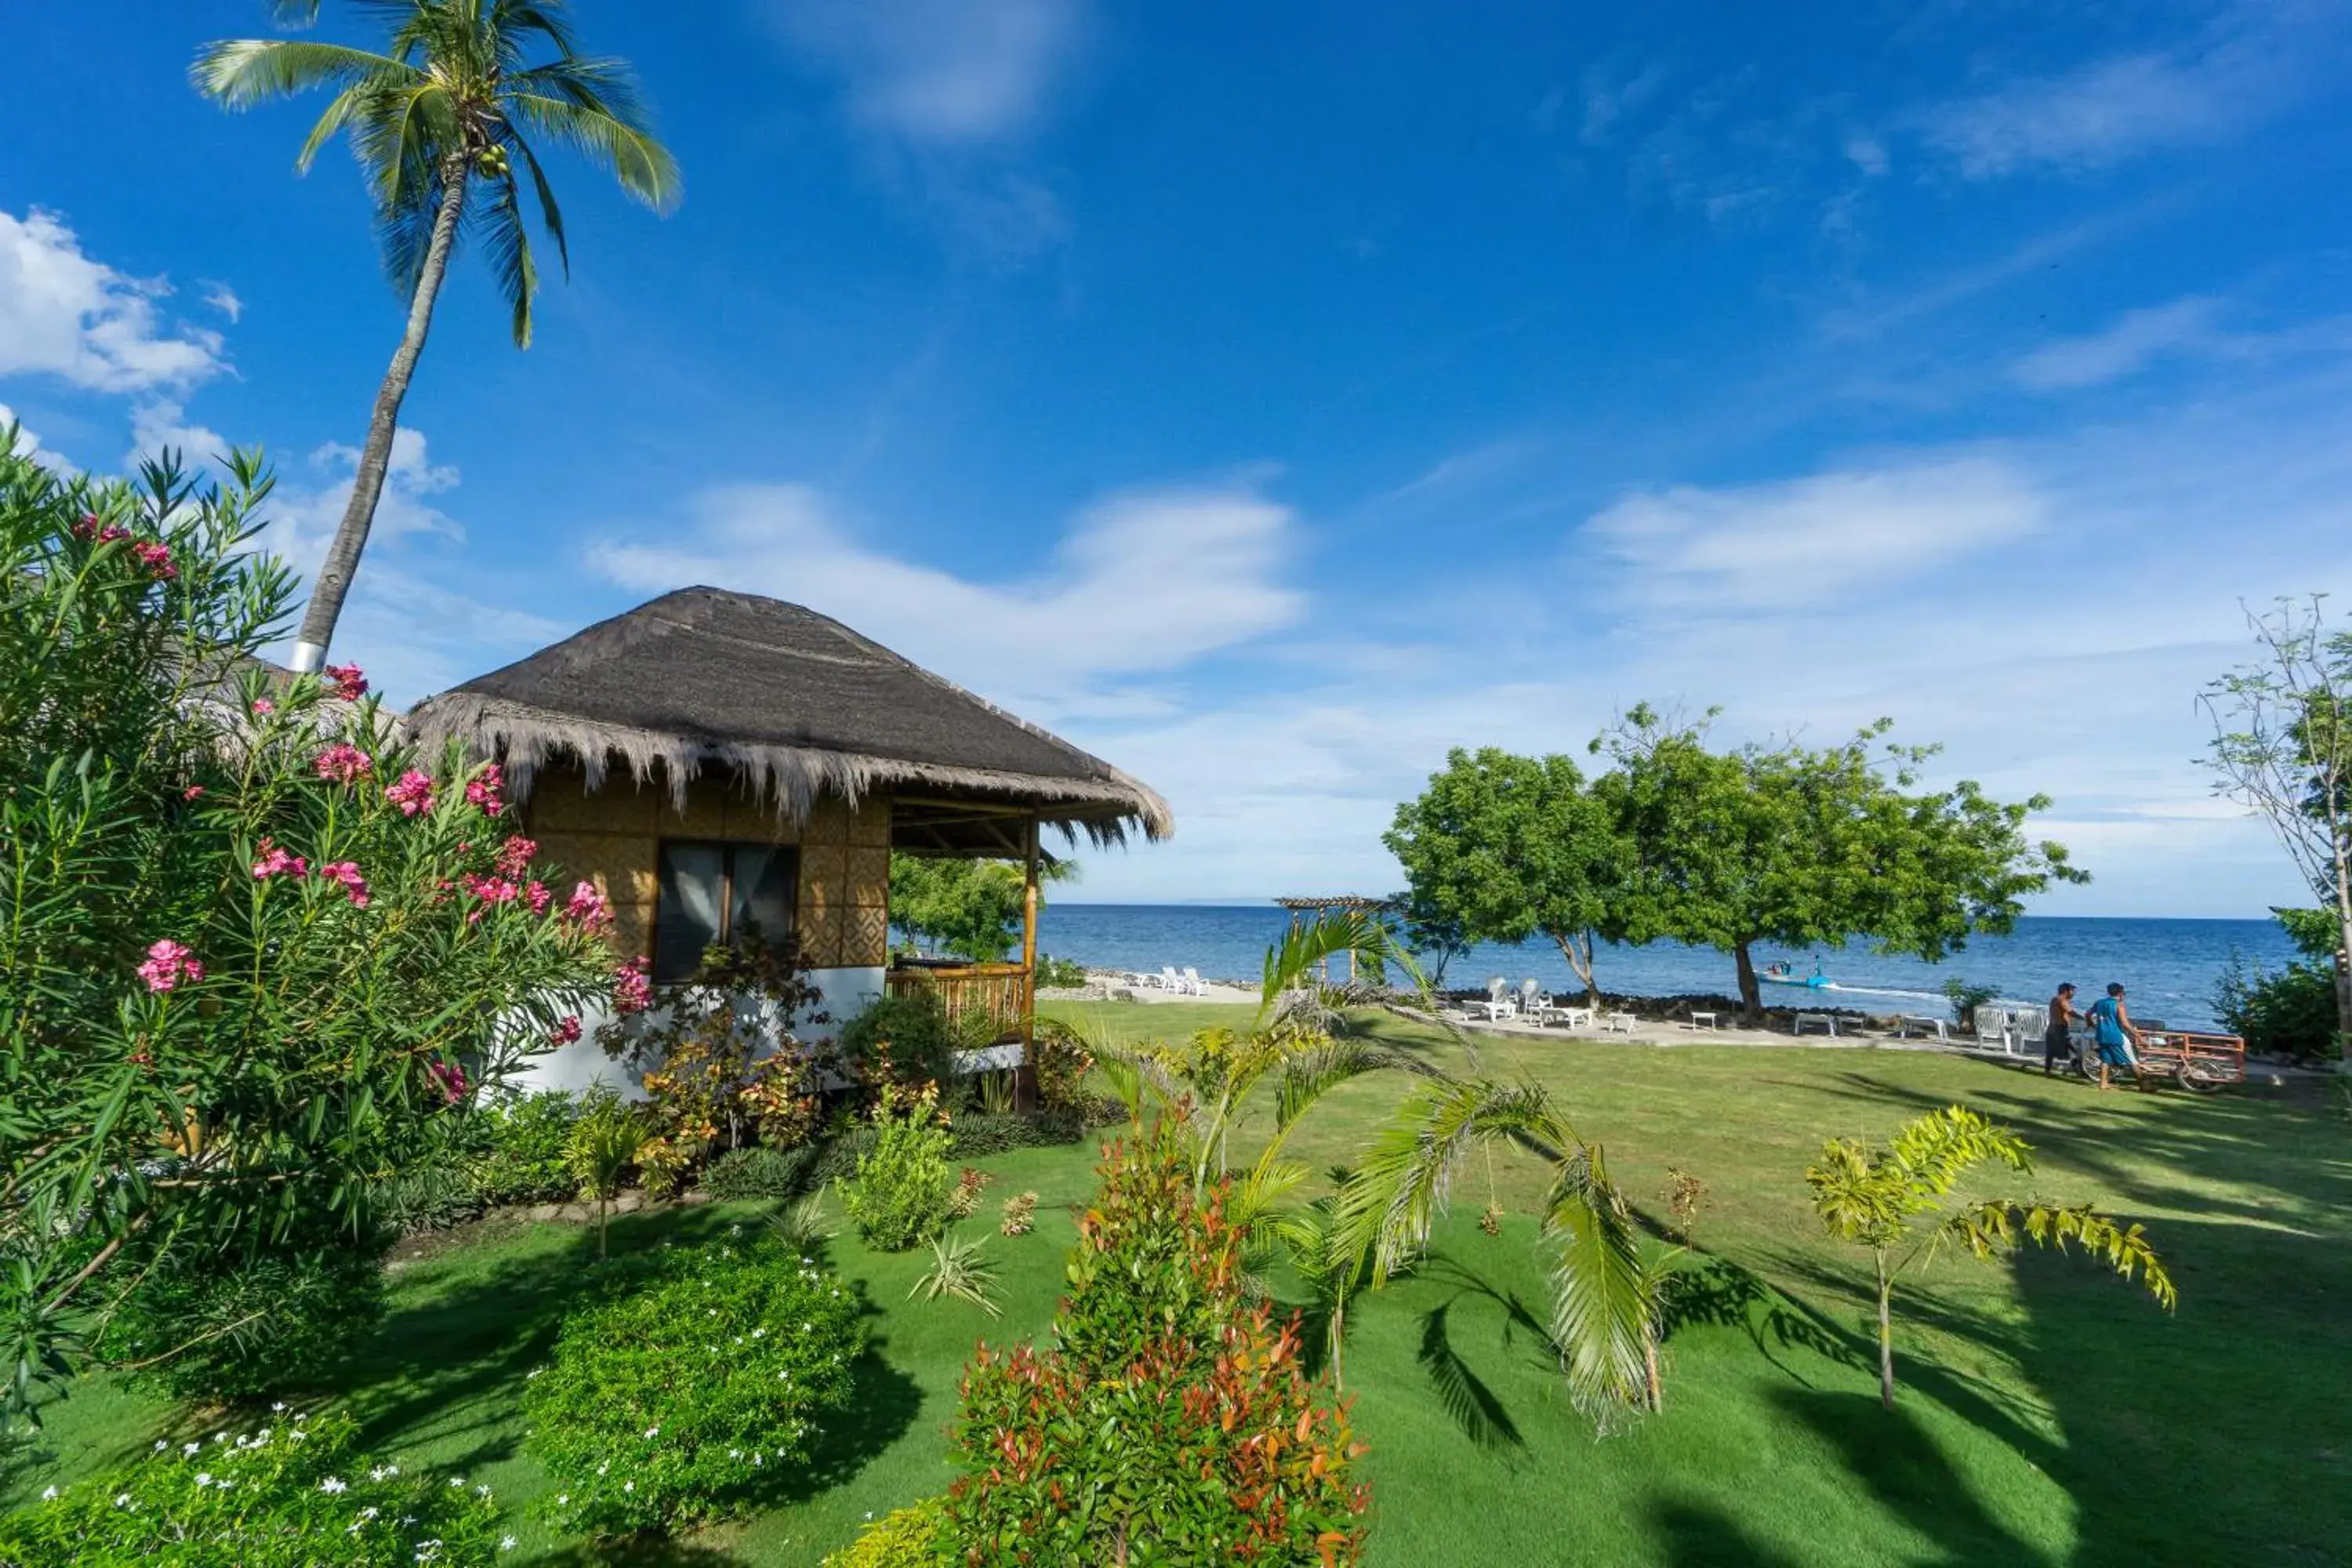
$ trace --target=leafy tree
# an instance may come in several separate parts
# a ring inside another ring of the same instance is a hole
[[[595,1198],[598,1207],[598,1246],[600,1260],[608,1257],[609,1205],[619,1191],[624,1178],[654,1134],[637,1109],[609,1090],[593,1094],[572,1128],[566,1148],[567,1162],[583,1192]]]
[[[1450,963],[1465,955],[1476,944],[1459,918],[1444,911],[1433,901],[1409,890],[1392,897],[1388,903],[1400,915],[1403,948],[1416,957],[1433,988],[1443,989]]]
[[[523,179],[567,274],[568,251],[556,197],[526,133],[564,145],[611,173],[628,195],[660,211],[676,205],[681,185],[674,159],[655,139],[625,63],[579,54],[562,0],[380,0],[370,7],[391,29],[381,52],[299,38],[214,42],[200,52],[190,73],[199,91],[232,111],[324,88],[334,93],[298,153],[297,169],[306,173],[322,145],[345,132],[374,199],[374,224],[392,285],[410,300],[405,328],[375,400],[348,506],[313,590],[293,657],[298,671],[320,668],[367,539],[391,458],[395,427],[460,231],[480,238],[509,310],[515,345],[529,347],[538,274],[524,218]],[[276,0],[279,20],[299,25],[316,19],[319,0]]]
[[[2026,818],[2051,804],[2045,795],[2003,805],[1967,780],[1941,791],[1918,791],[1919,772],[1937,748],[1888,744],[1873,755],[1892,721],[1880,720],[1843,744],[1816,750],[1791,743],[1716,752],[1706,746],[1705,723],[1681,723],[1639,706],[1593,745],[1617,763],[1608,784],[1640,865],[1622,920],[1630,941],[1668,937],[1734,954],[1742,1006],[1752,1020],[1762,1007],[1752,951],[1756,943],[1841,947],[1856,936],[1874,941],[1880,951],[1939,960],[1977,934],[2011,931],[2025,898],[2055,881],[2086,882],[2062,845],[2025,837]]]
[[[51,475],[0,436],[0,1321],[7,1336],[0,1415],[25,1415],[41,1384],[71,1373],[119,1298],[215,1260],[225,1271],[327,1230],[364,1237],[387,1176],[437,1146],[441,1121],[576,1022],[581,1006],[615,986],[592,889],[561,900],[537,876],[534,844],[506,833],[496,770],[417,755],[400,742],[355,668],[271,683],[250,656],[271,636],[291,587],[283,568],[246,552],[269,479],[254,457],[230,454],[221,487],[194,488],[168,463],[148,467],[141,487]]]
[[[2063,1252],[2071,1242],[2108,1261],[2126,1280],[2137,1273],[2154,1298],[2168,1311],[2176,1304],[2175,1287],[2137,1223],[2122,1227],[2088,1205],[2056,1205],[2011,1197],[1978,1198],[1947,1213],[1946,1201],[1973,1168],[1988,1163],[2021,1173],[2032,1171],[2027,1145],[2013,1133],[1964,1107],[1954,1106],[1908,1122],[1885,1148],[1872,1148],[1853,1138],[1825,1142],[1820,1163],[1805,1172],[1817,1213],[1831,1237],[1869,1249],[1874,1261],[1882,1404],[1891,1413],[1895,1400],[1891,1307],[1895,1279],[1906,1268],[1927,1266],[1944,1249],[1958,1247],[1980,1259],[2013,1252],[2023,1239]]]
[[[1565,756],[1522,757],[1488,747],[1473,754],[1455,749],[1419,798],[1401,805],[1384,842],[1404,868],[1411,889],[1409,908],[1453,924],[1467,940],[1516,943],[1538,933],[1552,941],[1589,994],[1595,994],[1594,957],[1597,942],[1627,935],[1624,894],[1633,872],[1630,845],[1620,827],[1613,800]]]
[[[890,869],[890,916],[893,924],[919,943],[978,962],[1006,961],[1019,941],[1024,916],[1025,883],[1022,865],[1006,860],[966,859],[893,854]],[[1043,884],[1076,879],[1076,867],[1074,861],[1040,859],[1041,907]]]
[[[2307,952],[2332,960],[2337,1034],[2352,1026],[2352,630],[2328,622],[2321,595],[2304,603],[2283,599],[2270,614],[2247,616],[2263,658],[2212,681],[2200,698],[2216,729],[2207,757],[2219,792],[2264,818],[2324,908],[2331,927],[2323,936],[2309,916],[2282,917]],[[2339,1066],[2352,1074],[2352,1052],[2344,1052]]]
[[[2251,1049],[2303,1059],[2327,1059],[2341,1048],[2334,953],[2340,931],[2333,910],[2282,908],[2272,911],[2303,955],[2277,972],[2232,952],[2217,980],[2212,999],[2216,1016],[2229,1031],[2243,1037]]]

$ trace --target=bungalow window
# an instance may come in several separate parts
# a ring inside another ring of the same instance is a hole
[[[673,841],[661,844],[658,858],[658,893],[651,978],[657,984],[673,984],[693,976],[708,946],[739,943],[755,932],[772,940],[793,931],[796,900],[796,851],[791,847],[761,844]]]

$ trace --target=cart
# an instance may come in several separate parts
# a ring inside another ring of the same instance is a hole
[[[2145,1029],[2137,1052],[2139,1079],[2144,1087],[2153,1087],[2156,1080],[2168,1078],[2191,1092],[2210,1093],[2246,1083],[2246,1044],[2242,1037],[2168,1029]]]

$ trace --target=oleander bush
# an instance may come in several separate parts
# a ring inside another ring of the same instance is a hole
[[[551,1360],[526,1383],[527,1446],[551,1477],[551,1515],[561,1527],[603,1536],[701,1523],[741,1514],[789,1481],[811,1451],[823,1422],[846,1406],[865,1340],[863,1302],[835,1275],[768,1237],[738,1229],[722,1242],[665,1249],[615,1267],[604,1297],[565,1316]]]
[[[784,1151],[758,1145],[730,1151],[705,1168],[699,1182],[702,1192],[719,1201],[769,1199],[782,1200],[798,1196],[810,1185],[820,1151],[811,1144]]]
[[[1244,1306],[1241,1229],[1224,1217],[1223,1186],[1196,1202],[1181,1126],[1171,1117],[1108,1150],[1096,1202],[1084,1215],[1052,1347],[979,1348],[967,1370],[950,1439],[961,1475],[943,1500],[945,1560],[982,1568],[1027,1563],[1131,1563],[1207,1568],[1238,1562],[1336,1565],[1360,1563],[1366,1544],[1369,1489],[1354,1478],[1360,1447],[1353,1441],[1346,1410],[1304,1373],[1296,1320],[1277,1325],[1265,1306]]]
[[[355,1421],[339,1409],[309,1415],[279,1408],[255,1429],[179,1445],[158,1441],[152,1452],[0,1518],[0,1568],[52,1568],[64,1564],[189,1568],[234,1563],[239,1568],[482,1568],[512,1544],[489,1490],[457,1478],[354,1453]]]
[[[855,1174],[839,1184],[845,1209],[864,1240],[883,1251],[901,1251],[922,1244],[938,1235],[949,1217],[954,1183],[947,1158],[951,1141],[930,1085],[910,1092],[885,1083],[873,1113],[873,1144],[857,1161]]]
[[[152,1259],[152,1267],[111,1319],[100,1342],[101,1357],[180,1399],[223,1403],[247,1402],[316,1389],[327,1384],[335,1367],[382,1320],[386,1307],[383,1261],[392,1238],[389,1231],[372,1229],[355,1237],[315,1218],[302,1230],[283,1238],[257,1237],[251,1248],[208,1254],[166,1249]]]

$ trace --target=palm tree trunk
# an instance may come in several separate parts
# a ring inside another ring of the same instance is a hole
[[[456,237],[467,191],[467,163],[459,156],[444,164],[444,195],[413,295],[404,332],[378,392],[346,511],[315,580],[290,663],[297,672],[314,671],[323,663],[351,582],[363,552],[384,483],[400,411],[423,348]]]
[[[1877,1319],[1880,1358],[1880,1385],[1883,1408],[1891,1414],[1895,1408],[1895,1379],[1891,1331],[1891,1302],[1892,1279],[1882,1258],[1878,1264]]]

